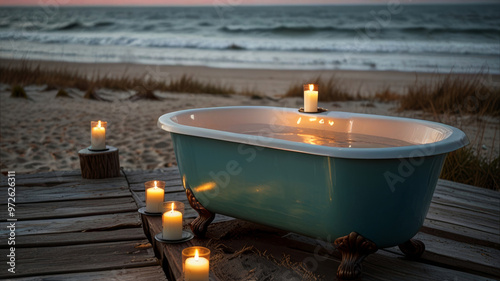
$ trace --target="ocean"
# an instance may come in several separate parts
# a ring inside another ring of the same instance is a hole
[[[376,70],[380,71],[391,70],[413,72],[469,72],[486,71],[500,75],[500,5],[346,5],[312,6],[241,6],[236,4],[242,1],[215,1],[213,6],[197,7],[14,7],[1,7],[0,12],[0,58],[29,59],[96,63],[96,62],[174,65],[194,65],[235,68]]]

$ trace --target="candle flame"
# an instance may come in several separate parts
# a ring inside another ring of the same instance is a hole
[[[309,84],[309,90],[312,91],[314,90],[314,84]]]
[[[199,257],[198,249],[196,249],[195,252],[195,256],[194,257],[195,261],[198,261]]]
[[[334,125],[334,121],[328,121],[329,125],[332,126]]]
[[[318,122],[321,124],[324,124],[324,119],[322,119]]]
[[[158,188],[157,185],[157,181],[154,181],[154,187],[155,189]]]
[[[171,212],[174,212],[174,203],[172,203],[171,206]]]
[[[99,127],[100,129],[101,125],[101,121],[99,119],[97,127]]]
[[[309,118],[309,122],[310,120],[312,122],[317,120],[317,118],[316,117],[313,117]]]
[[[297,124],[300,124],[301,120],[301,117],[299,117],[298,121],[297,119]]]

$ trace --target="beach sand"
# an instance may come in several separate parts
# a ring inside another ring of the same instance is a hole
[[[0,85],[1,112],[0,117],[0,168],[2,172],[13,170],[22,173],[79,169],[78,151],[90,145],[90,121],[100,119],[108,122],[107,137],[107,144],[118,148],[120,152],[120,165],[126,169],[154,169],[175,165],[175,157],[169,134],[157,127],[157,118],[163,114],[183,109],[222,106],[255,105],[299,108],[302,104],[302,98],[280,98],[292,83],[307,80],[320,74],[327,78],[334,74],[345,84],[346,88],[353,92],[373,93],[378,90],[390,86],[392,90],[403,93],[406,86],[415,83],[416,73],[390,72],[332,71],[295,71],[244,69],[225,69],[183,66],[155,66],[120,64],[88,64],[57,62],[33,62],[44,68],[63,68],[89,74],[96,73],[120,76],[124,73],[131,76],[140,76],[152,69],[162,74],[155,79],[164,79],[189,74],[198,79],[231,85],[238,89],[256,89],[269,96],[260,99],[237,95],[225,96],[201,94],[173,93],[156,93],[163,100],[159,101],[140,100],[136,101],[127,100],[134,92],[121,92],[101,89],[96,92],[112,102],[95,101],[83,99],[83,92],[76,89],[66,89],[73,98],[55,98],[57,90],[43,91],[44,85],[32,85],[24,87],[30,100],[10,98],[10,85]],[[471,141],[482,136],[484,147],[480,153],[498,155],[500,144],[499,121],[493,118],[484,118],[480,120],[473,116],[441,117],[441,122],[461,128],[467,133]],[[422,119],[435,120],[433,115],[417,111],[405,112],[396,112],[394,103],[353,101],[320,103],[320,106],[333,110],[409,117]],[[418,73],[418,79],[433,79],[435,74]],[[21,62],[1,60],[4,65],[15,65]]]

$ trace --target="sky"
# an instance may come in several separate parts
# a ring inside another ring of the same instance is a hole
[[[473,4],[478,2],[477,0],[314,0],[310,1],[304,0],[0,0],[0,5],[6,6],[17,5],[24,5],[35,6],[42,5],[55,6],[68,6],[95,5],[157,5],[161,6],[168,5],[245,5],[284,5],[291,4],[293,5],[302,4],[385,4],[391,1],[398,1],[402,3],[469,3]],[[500,3],[500,0],[484,0],[479,2],[499,3]]]

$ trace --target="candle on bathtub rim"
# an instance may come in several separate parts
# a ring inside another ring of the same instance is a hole
[[[196,246],[187,248],[182,251],[183,259],[183,265],[184,281],[209,281],[209,268],[210,250],[203,247]]]
[[[161,213],[162,211],[164,199],[164,195],[165,181],[159,181],[155,180],[153,181],[149,181],[145,183],[145,190],[146,208],[146,212],[151,213]]]
[[[184,206],[183,202],[173,201],[169,201],[163,203],[162,227],[162,235],[163,239],[168,240],[178,240],[182,239],[183,220]]]
[[[106,137],[106,132],[107,122],[99,120],[100,121],[91,121],[91,149],[94,150],[102,150],[106,149],[106,145],[105,141]]]
[[[305,84],[304,87],[304,112],[317,112],[318,104],[318,84]]]

